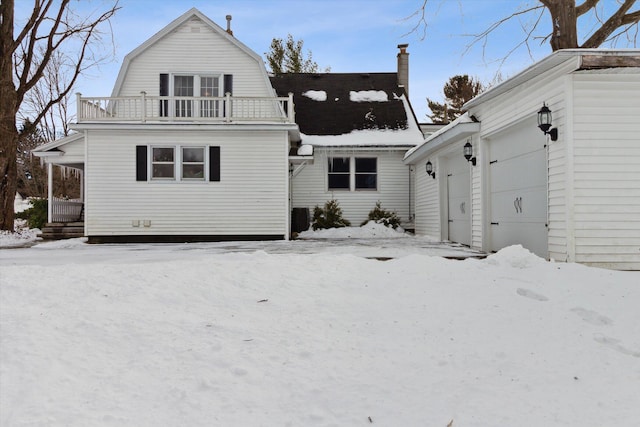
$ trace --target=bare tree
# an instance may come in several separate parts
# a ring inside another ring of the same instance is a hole
[[[613,8],[614,0],[582,0],[578,5],[575,0],[539,0],[532,5],[528,3],[519,3],[518,9],[501,18],[498,18],[483,31],[477,34],[471,34],[472,40],[466,50],[477,44],[486,45],[489,36],[503,25],[512,20],[530,15],[534,17],[529,25],[522,24],[523,38],[505,55],[505,59],[514,51],[523,45],[528,48],[532,41],[538,39],[543,43],[549,42],[553,51],[570,48],[597,48],[606,43],[614,46],[626,38],[627,45],[636,46],[640,16],[640,10],[633,10],[638,0],[617,0]],[[430,6],[430,0],[423,0],[421,6],[407,20],[417,20],[410,32],[421,32],[421,38],[425,39],[428,26],[427,10]],[[592,16],[598,24],[586,34],[578,34],[578,19],[588,15]],[[551,19],[551,32],[540,37],[535,35],[547,12]],[[607,16],[603,16],[605,10],[604,5],[608,6],[607,10],[613,11]]]
[[[21,122],[28,121],[44,109],[51,99],[62,93],[69,84],[71,77],[67,72],[66,65],[72,60],[65,52],[55,51],[43,73],[42,77],[32,89],[26,93],[22,106],[18,114]],[[69,92],[52,106],[37,125],[44,142],[49,142],[61,137],[68,136],[71,130],[69,126],[74,118],[69,108],[73,96]]]
[[[77,52],[63,64],[70,78],[64,86],[43,103],[42,109],[35,114],[31,121],[34,125],[38,125],[53,107],[70,93],[78,77],[89,68],[102,62],[112,54],[105,56],[102,49],[97,49],[102,41],[101,24],[107,23],[119,8],[117,0],[106,11],[87,17],[79,16],[69,4],[71,0],[34,0],[33,11],[22,28],[14,29],[15,0],[3,0],[0,4],[0,201],[1,207],[0,230],[14,230],[14,202],[17,183],[17,157],[19,133],[16,124],[18,112],[23,105],[26,95],[39,83],[56,52]]]

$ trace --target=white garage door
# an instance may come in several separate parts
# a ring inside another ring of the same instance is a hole
[[[545,258],[548,256],[547,231],[547,168],[545,138],[535,122],[527,122],[500,136],[490,142],[490,230],[491,250],[496,251],[509,245],[520,244],[534,253]]]
[[[461,154],[460,155],[449,157],[446,162],[447,182],[448,216],[448,240],[470,246],[471,236],[470,221],[471,217],[470,194],[470,168],[469,164]]]

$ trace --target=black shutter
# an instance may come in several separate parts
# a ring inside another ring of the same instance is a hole
[[[147,181],[147,146],[141,145],[143,146],[136,146],[136,181]]]
[[[159,96],[169,96],[169,74],[160,74],[160,78],[159,80],[160,84],[159,91]],[[168,117],[168,100],[160,100],[160,117]]]
[[[231,93],[229,94],[233,95],[233,75],[228,74],[224,74],[224,92],[226,92],[222,95],[226,95],[226,93]]]
[[[220,146],[210,146],[209,149],[209,181],[220,181]]]

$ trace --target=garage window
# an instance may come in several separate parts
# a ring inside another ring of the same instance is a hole
[[[334,157],[328,159],[328,188],[331,190],[341,189],[346,190],[350,189],[350,157]]]

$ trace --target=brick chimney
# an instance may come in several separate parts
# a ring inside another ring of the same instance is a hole
[[[400,50],[397,56],[397,71],[398,85],[404,87],[404,91],[407,97],[409,96],[409,54],[406,50],[409,44],[400,44],[397,46]]]
[[[229,35],[233,36],[233,32],[231,29],[231,24],[232,16],[230,15],[226,15],[227,27],[226,31]]]

